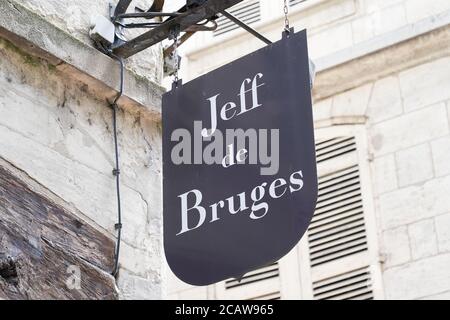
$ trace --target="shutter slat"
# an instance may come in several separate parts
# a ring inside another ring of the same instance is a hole
[[[360,211],[360,214],[355,214],[348,217],[343,217],[335,220],[328,223],[323,223],[309,230],[309,235],[314,236],[321,235],[325,235],[329,234],[328,231],[331,231],[331,234],[334,234],[340,231],[350,229],[345,227],[351,225],[354,227],[353,223],[357,221],[362,221],[364,225],[364,218]],[[346,229],[342,229],[342,227]]]
[[[350,242],[351,241],[356,241],[365,237],[364,233],[358,232],[357,233],[353,233],[347,236],[337,238],[337,239],[331,241],[327,241],[325,242],[311,247],[311,253],[313,253],[327,249],[331,248],[335,248],[338,245],[342,245]]]
[[[364,300],[373,299],[373,294],[371,284],[371,275],[368,267],[354,270],[313,283],[313,291],[315,299],[324,300]]]
[[[326,249],[321,249],[311,250],[311,255],[312,259],[324,257],[326,257],[333,253],[338,252],[344,252],[347,250],[361,246],[366,246],[367,242],[364,236],[357,237],[350,242],[346,242],[330,247]]]
[[[329,141],[325,144],[320,145],[316,145],[316,154],[317,162],[320,163],[337,157],[351,152],[356,151],[356,144],[355,140],[352,136],[351,138],[339,138]]]
[[[320,145],[316,147],[316,152],[320,154],[324,154],[329,152],[346,146],[353,145],[355,141],[353,137],[349,137],[345,138],[337,138],[330,141],[324,144]]]
[[[326,213],[317,217],[316,219],[313,219],[310,225],[309,229],[312,230],[319,226],[330,223],[334,222],[337,220],[348,217],[358,214],[363,214],[363,209],[361,205],[357,204],[355,204],[352,209],[347,207],[333,212]]]
[[[359,171],[358,166],[352,166],[346,169],[343,169],[338,172],[337,172],[330,174],[325,175],[318,178],[319,183],[322,185],[326,184],[326,183],[340,178],[344,176],[346,176]]]
[[[365,234],[365,228],[362,224],[359,228],[354,228],[341,232],[325,237],[322,237],[317,239],[311,243],[310,249],[314,248],[319,245],[325,244],[336,240],[354,235],[363,234]]]
[[[326,194],[319,196],[320,200],[319,199],[318,203],[323,204],[324,202],[328,204],[327,200],[332,200],[338,198],[340,196],[345,196],[349,194],[358,194],[360,191],[360,186],[358,181],[356,181],[351,184],[347,185],[343,184],[342,186],[337,186],[336,185],[335,190],[331,191]]]
[[[367,250],[367,245],[359,245],[357,246],[348,248],[345,250],[331,254],[327,256],[313,259],[311,259],[311,266],[313,267],[345,257]]]
[[[344,280],[334,282],[325,286],[322,286],[314,289],[316,294],[324,294],[332,292],[334,294],[339,293],[338,289],[339,290],[345,288],[347,289],[352,287],[355,288],[360,287],[360,284],[363,283],[367,284],[367,272],[365,272],[354,276],[343,279]]]
[[[352,297],[358,296],[362,294],[367,294],[372,292],[371,288],[367,287],[367,284],[361,284],[361,287],[357,288],[349,288],[349,291],[341,290],[342,292],[332,296],[330,296],[319,298],[321,300],[327,299],[328,300],[348,300],[352,299]]]
[[[361,217],[360,218],[347,224],[339,225],[332,229],[328,229],[321,232],[313,232],[312,234],[308,234],[309,238],[309,241],[312,242],[318,239],[333,235],[338,234],[345,231],[355,229],[364,226],[364,219],[365,218]]]
[[[321,195],[327,193],[331,189],[340,183],[343,184],[347,182],[359,181],[359,175],[358,171],[354,171],[350,173],[345,175],[322,182],[323,181],[319,181],[320,187],[319,191],[319,195]]]
[[[260,3],[259,0],[255,0],[251,1],[247,1],[234,6],[227,11],[243,22],[247,24],[251,24],[260,21],[261,19]],[[227,18],[219,14],[219,18],[216,20],[218,27],[213,33],[214,36],[218,36],[239,28],[239,26],[234,23]]]
[[[352,137],[339,137],[327,140],[326,140],[319,142],[316,143],[316,150],[317,152],[321,152],[324,150],[329,149],[336,145],[340,145],[341,144],[349,141],[353,141],[355,139]]]
[[[325,220],[331,218],[335,216],[350,214],[353,212],[361,210],[362,212],[362,203],[359,201],[353,201],[346,205],[344,205],[337,207],[333,210],[325,211],[319,214],[316,213],[313,218],[311,224],[314,225],[318,224],[321,220]]]
[[[316,208],[315,215],[319,216],[323,214],[328,214],[334,211],[335,210],[340,210],[345,208],[349,206],[357,205],[361,205],[361,200],[362,200],[360,196],[358,196],[354,198],[350,197],[339,202],[333,203],[327,206],[325,206],[321,208]]]
[[[356,277],[362,274],[366,274],[369,272],[367,268],[366,267],[353,270],[331,277],[317,281],[314,282],[314,288],[319,288],[322,286],[327,286],[333,284],[337,282],[344,281],[349,278]]]

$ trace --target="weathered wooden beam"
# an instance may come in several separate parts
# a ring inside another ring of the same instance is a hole
[[[0,299],[116,299],[115,280],[109,273],[113,267],[114,241],[103,233],[91,226],[71,212],[64,206],[37,192],[9,170],[0,165]],[[72,270],[79,270],[79,288],[74,280]]]

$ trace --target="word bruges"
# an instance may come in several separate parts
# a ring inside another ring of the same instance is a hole
[[[269,203],[262,201],[266,195],[266,188],[268,189],[268,193],[271,198],[276,199],[283,197],[287,194],[291,194],[299,191],[304,187],[303,176],[303,172],[300,170],[291,174],[289,178],[289,182],[282,178],[277,179],[272,181],[270,185],[265,182],[257,186],[248,194],[244,192],[209,205],[206,207],[202,204],[203,196],[200,190],[194,189],[178,196],[181,201],[181,230],[177,236],[200,227],[206,222],[207,217],[207,207],[210,213],[210,218],[209,223],[213,223],[221,219],[220,213],[220,209],[224,209],[229,214],[234,215],[240,212],[248,212],[251,219],[256,220],[263,218],[269,211]],[[194,219],[193,215],[197,215],[197,225],[190,227],[192,219]],[[239,202],[238,209],[235,202]]]

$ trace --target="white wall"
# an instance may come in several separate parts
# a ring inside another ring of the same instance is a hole
[[[403,48],[412,53],[398,68],[389,64],[391,51],[405,33],[412,39],[419,36],[419,25],[428,25],[450,13],[450,1],[391,0],[309,0],[291,9],[290,22],[297,29],[308,28],[310,53],[314,60],[325,66],[319,72],[325,74],[329,68],[337,67],[344,74],[350,74],[358,69],[358,62],[340,66],[338,62],[357,57],[357,51],[369,56],[376,44],[392,42],[378,49],[385,49],[385,53],[374,55],[359,63],[369,62],[374,59],[386,62],[385,70],[368,70],[374,74],[371,80],[342,92],[337,91],[329,98],[314,101],[314,113],[317,129],[338,130],[340,126],[332,123],[350,125],[352,121],[364,127],[368,149],[364,160],[369,162],[371,190],[365,197],[370,197],[375,217],[371,222],[376,234],[377,262],[381,269],[381,288],[386,299],[403,299],[450,298],[450,196],[450,54],[446,53],[434,58],[435,51],[431,49],[429,57],[417,60],[413,53],[421,51],[422,40],[411,41],[411,47]],[[182,70],[184,78],[189,80],[265,45],[241,30],[218,37],[204,34],[198,36],[182,49],[186,57]],[[282,14],[282,1],[261,0],[263,21],[254,25],[264,35],[274,40],[278,39],[283,26]],[[214,288],[191,288],[173,279],[170,289],[174,298],[197,298],[214,297]],[[316,84],[319,88],[322,80],[334,80],[319,76]],[[448,26],[442,33],[448,35]],[[321,98],[321,92],[315,92]]]
[[[289,18],[292,26],[298,31],[307,27],[310,55],[313,60],[331,56],[336,53],[387,35],[393,31],[431,17],[437,17],[450,10],[450,2],[445,0],[422,1],[418,0],[308,0],[290,8]],[[185,56],[182,66],[182,74],[186,81],[264,46],[262,42],[241,29],[239,29],[214,38],[211,32],[199,33],[182,47],[181,51]],[[283,7],[283,0],[260,0],[261,6],[261,21],[251,25],[255,29],[273,41],[279,40],[284,26]]]

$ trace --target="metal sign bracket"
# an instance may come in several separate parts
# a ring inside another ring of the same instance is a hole
[[[184,33],[179,40],[178,47],[199,31],[213,31],[217,29],[216,18],[221,14],[268,45],[273,42],[225,10],[243,1],[244,0],[186,0],[186,4],[176,12],[163,12],[164,0],[155,0],[150,8],[146,11],[136,6],[134,13],[126,13],[133,0],[119,0],[116,6],[109,4],[110,16],[109,24],[104,17],[96,17],[92,24],[91,35],[100,49],[107,54],[111,53],[125,59],[142,51],[164,40],[169,39],[174,29]],[[124,35],[124,29],[151,29],[128,41]],[[173,53],[173,45],[165,49],[164,56],[167,57]],[[112,31],[115,35],[112,40]]]

